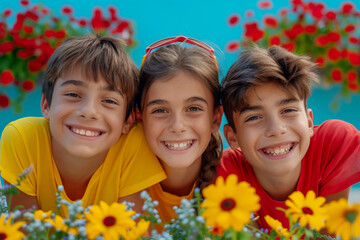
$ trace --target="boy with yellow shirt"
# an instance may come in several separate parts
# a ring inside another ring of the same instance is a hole
[[[19,185],[20,194],[13,197],[11,205],[16,206],[20,204],[27,208],[34,206],[45,211],[57,209],[55,203],[58,186],[62,185],[65,190],[61,192],[62,198],[71,202],[81,198],[84,207],[104,201],[109,204],[116,201],[130,201],[135,203],[135,210],[140,211],[141,207],[140,191],[162,180],[166,177],[157,159],[148,146],[140,125],[133,126],[133,106],[138,84],[138,69],[125,51],[123,41],[110,36],[90,36],[68,38],[58,47],[51,57],[44,75],[42,90],[41,108],[44,118],[31,117],[20,119],[8,124],[3,131],[0,143],[0,172],[6,183],[15,184],[18,176],[31,165],[33,170]],[[63,205],[60,212],[65,215],[67,211]]]

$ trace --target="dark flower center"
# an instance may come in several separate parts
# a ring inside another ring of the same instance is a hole
[[[302,209],[303,213],[310,215],[313,215],[313,213],[312,209],[311,209],[307,207],[303,207]]]
[[[228,198],[224,199],[221,203],[221,208],[225,211],[229,211],[233,209],[234,207],[235,209],[236,204],[235,200],[231,198]]]
[[[347,211],[345,214],[345,218],[352,224],[354,223],[358,213],[355,211],[354,210],[350,210],[351,211]]]
[[[7,237],[8,236],[4,233],[0,233],[0,240],[6,239]]]
[[[105,226],[110,227],[114,225],[115,225],[116,220],[113,216],[109,216],[105,218],[104,218],[103,222]]]

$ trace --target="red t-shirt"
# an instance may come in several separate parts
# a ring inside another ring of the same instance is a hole
[[[355,127],[348,123],[338,120],[329,120],[318,126],[314,126],[314,134],[311,139],[309,148],[302,161],[301,171],[296,190],[306,194],[309,190],[313,190],[317,196],[328,196],[339,192],[360,181],[360,133]],[[260,198],[261,209],[256,214],[260,216],[258,222],[261,228],[270,229],[263,217],[268,215],[282,222],[283,226],[289,228],[289,223],[283,212],[276,209],[277,206],[286,209],[285,201],[277,201],[272,199],[264,190],[257,180],[251,165],[245,159],[240,149],[226,149],[223,154],[220,164],[217,169],[218,175],[225,177],[231,174],[236,174],[240,181],[248,181],[255,189]]]

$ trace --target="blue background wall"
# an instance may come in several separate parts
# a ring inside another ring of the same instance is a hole
[[[100,1],[90,0],[79,0],[75,1],[65,0],[32,0],[30,4],[41,3],[59,15],[62,6],[69,5],[73,6],[75,16],[89,18],[92,14],[93,7],[100,6],[104,9],[112,5],[118,8],[120,16],[133,21],[135,29],[135,39],[139,43],[130,54],[138,66],[139,66],[146,47],[153,42],[165,37],[180,35],[190,36],[206,42],[215,48],[223,76],[231,64],[235,61],[237,53],[225,53],[225,46],[229,41],[240,39],[242,28],[241,23],[245,17],[245,11],[253,10],[258,21],[266,14],[276,14],[280,8],[290,7],[290,0],[279,0],[273,1],[273,8],[269,10],[262,10],[257,7],[257,1],[249,1],[229,0],[225,1],[213,0],[186,0],[174,2],[163,0],[140,0],[136,1],[104,0]],[[336,87],[326,89],[315,87],[307,105],[314,110],[314,124],[319,124],[326,120],[335,118],[348,121],[360,129],[360,95],[353,96],[349,102],[341,101],[339,110],[335,111],[330,108],[330,104],[338,91]],[[8,122],[24,116],[41,116],[40,107],[41,90],[37,88],[34,92],[28,94],[22,114],[14,114],[12,109],[0,110],[0,130],[2,130]],[[0,0],[0,12],[7,8],[11,8],[15,13],[21,9],[17,0],[6,1]],[[232,13],[237,13],[241,16],[240,24],[231,28],[227,23],[227,19]],[[334,0],[326,0],[326,5],[331,8],[338,9],[342,1]],[[359,1],[352,1],[359,11],[360,5]]]

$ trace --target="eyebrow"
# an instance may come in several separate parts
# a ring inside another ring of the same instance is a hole
[[[263,107],[258,105],[254,105],[256,106],[246,106],[240,109],[240,114],[244,113],[244,112],[260,110],[264,108]],[[294,98],[288,98],[290,99],[286,99],[280,100],[277,104],[277,106],[281,106],[286,105],[290,103],[297,102],[301,100]]]
[[[191,97],[185,100],[186,103],[192,103],[198,101],[204,102],[207,106],[208,104],[208,103],[204,98],[196,96],[192,97]],[[152,105],[158,105],[167,103],[168,101],[161,99],[156,99],[154,100],[149,102],[146,106],[147,107],[151,106]]]
[[[71,80],[67,80],[60,84],[62,85],[59,86],[73,85],[82,87],[86,87],[86,85],[83,81],[70,79]],[[123,98],[123,96],[122,92],[118,89],[113,88],[108,85],[107,86],[100,88],[100,90],[107,91],[116,92],[122,96]]]

